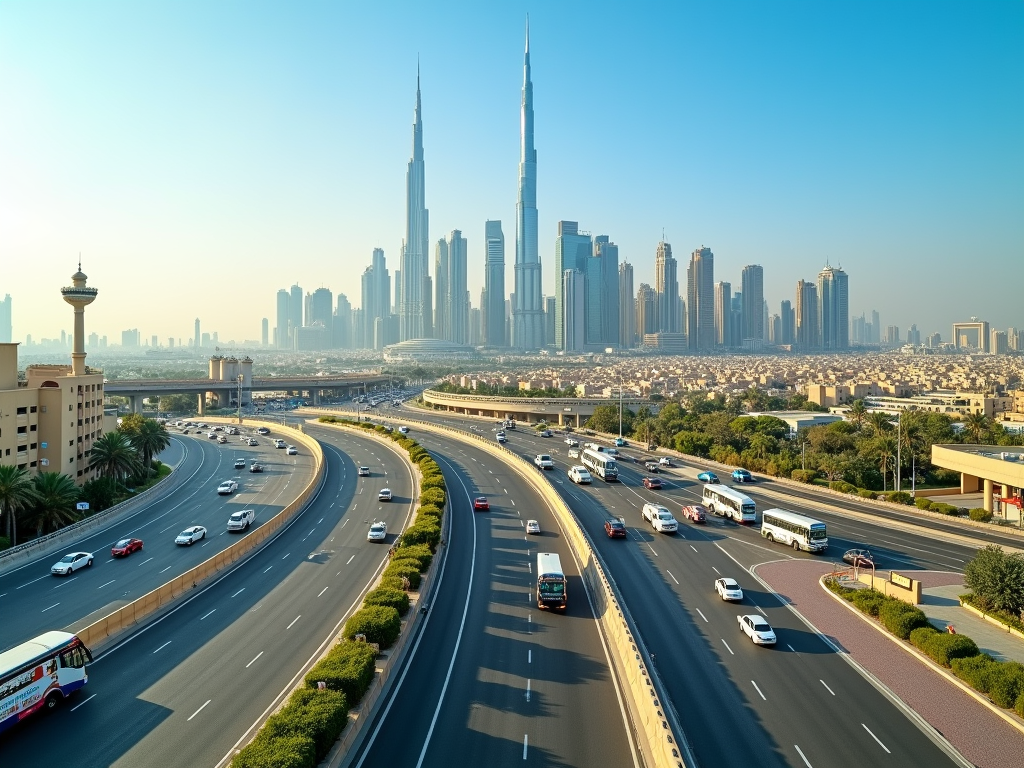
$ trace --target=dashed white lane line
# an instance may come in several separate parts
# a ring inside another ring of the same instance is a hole
[[[138,564],[138,568],[154,559],[151,557]]]
[[[690,543],[691,550],[692,548],[694,552],[697,552],[697,549],[691,544]]]
[[[96,697],[97,694],[93,694],[83,701],[70,709],[72,712],[76,710]]]
[[[268,572],[273,567],[272,565],[263,571],[264,574]]]
[[[751,680],[751,682],[757,692],[765,702],[767,700],[763,693],[755,681]]]
[[[299,615],[294,619],[287,625],[286,629],[290,629],[301,617],[301,615]]]
[[[706,617],[699,608],[695,608],[703,620],[707,623],[709,623],[707,618]]]
[[[348,560],[346,563],[346,565],[351,563],[353,560],[355,556],[354,553]]]
[[[523,751],[523,758],[524,762],[527,758],[528,744],[528,734],[524,734]]]
[[[281,559],[283,560],[287,558],[291,553],[286,553]]]
[[[243,587],[231,596],[231,598],[233,598],[245,591],[245,587]]]
[[[672,579],[678,586],[680,583],[676,578],[670,571],[666,570],[666,572]]]
[[[829,693],[833,695],[833,696],[837,695],[832,690],[823,680],[819,680]]]
[[[60,604],[59,602],[57,603],[52,605],[47,608],[44,609],[40,612],[45,612],[59,605]]]
[[[260,651],[244,668],[248,668],[263,655],[264,651]]]
[[[168,567],[164,569],[159,572],[161,574],[172,568],[174,566],[168,566]]]
[[[190,721],[198,715],[201,711],[207,707],[212,700],[207,700],[204,704],[191,715],[187,720],[187,722]]]
[[[213,614],[216,610],[216,608],[211,610],[199,619],[201,621]]]
[[[101,589],[113,583],[114,583],[115,580],[111,580],[102,585],[101,585],[96,589]]]
[[[660,557],[651,545],[648,542],[648,546],[652,552],[656,557]]]
[[[525,697],[527,702],[530,702],[531,694],[531,680],[528,678],[527,683]]]
[[[47,576],[41,577],[21,585],[15,589],[20,589],[42,580],[49,577]]]
[[[755,607],[761,614],[767,618],[767,616],[763,610],[760,606],[755,605]]]
[[[722,641],[725,646],[730,653],[730,654],[735,655],[734,653],[723,637]]]
[[[863,727],[882,748],[886,753],[891,754],[890,750],[886,747],[882,741],[870,730],[866,724],[862,723]]]
[[[510,499],[510,503],[511,502],[514,507],[515,505],[515,504],[514,500]]]
[[[318,597],[322,596],[329,588],[330,587],[324,587],[324,589],[316,596]]]
[[[528,650],[528,663],[532,663],[532,650]]]
[[[716,567],[712,566],[716,573],[718,573],[720,576],[721,574],[721,573]]]
[[[168,641],[153,651],[152,653],[155,654],[164,648],[168,645],[173,641]]]
[[[813,767],[804,754],[798,745],[794,745],[794,747],[801,758],[803,762],[807,768],[813,768]]]

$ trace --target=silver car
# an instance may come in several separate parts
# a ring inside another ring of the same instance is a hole
[[[93,562],[93,554],[85,552],[74,552],[65,556],[51,567],[51,573],[54,575],[69,575],[78,569],[91,566]]]
[[[176,537],[175,544],[179,545],[190,546],[195,542],[204,539],[206,534],[206,529],[201,526],[193,526],[184,530]]]
[[[386,539],[387,531],[386,523],[382,521],[377,521],[371,524],[367,537],[367,540],[373,542],[382,542]]]

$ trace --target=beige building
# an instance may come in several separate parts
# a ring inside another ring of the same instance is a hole
[[[934,444],[932,448],[932,462],[937,466],[961,473],[961,494],[982,493],[983,505],[986,510],[998,513],[1006,519],[1020,521],[1020,509],[1014,502],[1003,500],[1014,499],[1019,501],[1024,483],[1024,449],[996,446],[950,444],[946,445]]]

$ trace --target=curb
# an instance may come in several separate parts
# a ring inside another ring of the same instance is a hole
[[[963,608],[988,622],[1019,638],[1024,639],[1024,633],[1006,624],[1000,620],[961,600],[959,605]]]
[[[1011,712],[996,705],[983,695],[962,681],[945,668],[937,664],[908,643],[894,636],[883,627],[866,616],[845,600],[828,589],[822,576],[819,580],[819,586],[832,598],[837,601],[903,650],[914,657],[935,672],[939,674],[949,682],[962,690],[1024,735],[1024,721]]]

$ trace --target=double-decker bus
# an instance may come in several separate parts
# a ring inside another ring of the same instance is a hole
[[[53,709],[65,698],[88,682],[87,665],[93,661],[90,651],[74,634],[58,631],[50,631],[0,654],[0,733],[40,709]]]
[[[617,481],[618,477],[617,464],[614,457],[604,452],[598,451],[589,448],[584,450],[581,456],[581,462],[591,473],[596,475],[607,482]]]
[[[826,551],[828,546],[826,524],[804,515],[780,509],[771,509],[763,511],[762,518],[761,535],[769,541],[776,541],[791,546],[795,549],[818,553]]]
[[[553,553],[537,553],[537,604],[539,609],[547,608],[559,610],[565,610],[567,602],[566,578],[562,569],[559,556]]]
[[[756,508],[753,500],[744,494],[733,488],[719,484],[706,484],[703,490],[703,503],[714,515],[727,517],[741,523],[754,523],[756,519]]]

